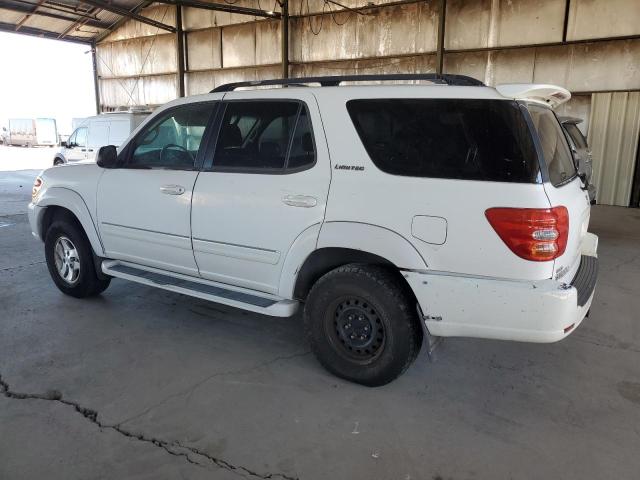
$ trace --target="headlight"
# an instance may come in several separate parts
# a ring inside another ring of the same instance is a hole
[[[39,193],[43,185],[43,181],[39,176],[35,179],[34,184],[32,190],[32,203],[35,203]]]

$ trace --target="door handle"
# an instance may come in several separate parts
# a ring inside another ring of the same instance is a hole
[[[165,194],[172,195],[181,195],[185,192],[185,188],[179,185],[164,185],[160,187],[160,191]]]
[[[300,207],[304,207],[308,208],[313,207],[317,205],[317,200],[314,196],[300,195],[285,195],[282,199],[283,203],[290,206]]]

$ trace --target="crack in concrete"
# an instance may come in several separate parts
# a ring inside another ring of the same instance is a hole
[[[279,478],[283,480],[299,480],[299,478],[282,473],[260,473],[240,465],[235,465],[223,459],[215,457],[200,449],[184,445],[178,441],[170,441],[148,436],[143,433],[137,433],[123,428],[119,425],[110,425],[102,423],[98,418],[98,411],[81,406],[78,402],[64,399],[60,391],[52,390],[42,393],[24,393],[12,391],[8,383],[0,376],[0,392],[8,399],[28,400],[30,399],[56,402],[71,407],[78,413],[102,430],[112,430],[126,437],[142,442],[151,444],[174,456],[183,457],[188,463],[202,467],[212,464],[219,468],[226,470],[244,477],[252,477],[265,480]],[[208,463],[202,463],[199,459],[202,459]]]
[[[253,366],[247,367],[240,369],[218,372],[216,372],[202,379],[188,387],[169,395],[158,402],[148,407],[142,411],[117,423],[118,427],[147,414],[154,409],[164,404],[171,399],[186,395],[191,396],[195,390],[210,380],[217,377],[228,375],[237,375],[249,373],[253,371],[273,364],[282,361],[304,356],[311,354],[311,350],[277,357]]]

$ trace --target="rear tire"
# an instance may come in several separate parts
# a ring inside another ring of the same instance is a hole
[[[65,294],[78,298],[83,298],[97,295],[103,292],[110,284],[110,278],[102,279],[97,276],[91,246],[82,228],[74,221],[66,217],[55,219],[47,230],[45,240],[45,254],[48,270],[56,286]]]
[[[389,383],[403,373],[417,357],[422,341],[422,332],[412,298],[398,273],[383,267],[372,265],[350,264],[338,268],[322,276],[312,288],[306,301],[304,313],[306,334],[316,357],[327,370],[339,377],[368,386],[379,386]]]

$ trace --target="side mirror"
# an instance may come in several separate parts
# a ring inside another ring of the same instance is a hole
[[[61,147],[65,148],[69,148],[68,145],[67,141],[61,141],[60,144]]]
[[[96,164],[102,168],[115,168],[117,163],[117,151],[116,147],[112,145],[107,145],[109,146],[104,146],[99,149],[96,158]]]

